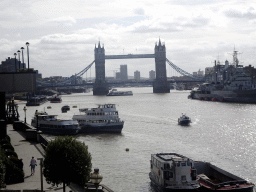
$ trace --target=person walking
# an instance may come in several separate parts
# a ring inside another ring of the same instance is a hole
[[[35,166],[37,166],[37,163],[36,158],[35,160],[33,156],[30,162],[31,170],[31,175],[34,175],[35,171]]]

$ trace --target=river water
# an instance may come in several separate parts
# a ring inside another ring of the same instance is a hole
[[[108,97],[109,96],[93,96],[92,92],[88,93],[82,93],[62,96],[62,103],[46,103],[40,106],[34,107],[29,107],[26,113],[27,121],[30,123],[36,109],[42,111],[44,110],[50,114],[58,114],[58,117],[64,119],[71,119],[74,114],[79,114],[78,109],[84,107],[95,107],[99,104],[112,103],[117,104],[117,108],[121,119],[125,121],[123,130],[121,134],[104,134],[76,135],[77,139],[85,143],[88,147],[92,157],[92,162],[93,168],[99,168],[100,172],[103,176],[102,184],[103,183],[116,192],[121,191],[128,192],[132,192],[136,191],[141,192],[154,191],[150,184],[149,175],[151,154],[163,152],[166,153],[175,152],[189,157],[194,160],[208,161],[215,165],[256,184],[256,104],[236,104],[219,102],[192,100],[188,99],[189,91],[183,91],[171,90],[171,94],[153,94],[153,87],[138,87],[136,88],[118,88],[118,90],[129,90],[133,91],[133,96]],[[192,120],[192,124],[187,127],[178,126],[177,121],[181,113],[186,113]],[[19,106],[20,120],[24,119],[24,111],[22,110],[25,102],[20,101]],[[61,107],[68,104],[72,109],[66,113],[61,113]],[[51,105],[51,109],[46,108]],[[72,107],[77,105],[77,109]],[[129,147],[129,151],[125,150]]]

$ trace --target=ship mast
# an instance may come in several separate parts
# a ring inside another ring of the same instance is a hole
[[[242,54],[241,53],[237,53],[239,52],[235,50],[235,46],[234,45],[234,50],[232,55],[233,57],[233,66],[234,64],[235,68],[238,68],[239,64],[239,61],[237,57],[238,54]]]

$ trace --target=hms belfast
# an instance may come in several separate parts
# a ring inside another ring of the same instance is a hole
[[[225,65],[220,65],[220,61],[216,65],[216,62],[210,77],[212,82],[208,81],[210,83],[205,83],[200,85],[193,89],[188,97],[192,99],[204,100],[219,101],[223,102],[246,103],[256,103],[256,87],[254,81],[253,82],[254,76],[245,69],[251,68],[251,66],[247,67],[243,67],[242,65],[239,65],[239,61],[237,57],[238,51],[234,50],[232,55],[233,57],[233,63],[230,65],[228,61],[225,61]]]

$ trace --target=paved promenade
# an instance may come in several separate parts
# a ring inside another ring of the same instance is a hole
[[[13,130],[13,125],[8,123],[7,128],[7,133],[10,137],[11,139],[11,143],[13,146],[17,154],[19,159],[23,158],[24,168],[23,166],[24,172],[24,182],[22,183],[7,185],[5,189],[8,190],[41,190],[40,166],[40,161],[36,159],[39,158],[43,158],[44,152],[43,147],[42,149],[41,145],[36,142],[26,141],[25,134],[22,132]],[[51,184],[47,184],[47,183],[44,177],[43,180],[43,190],[46,191],[63,191],[62,185],[56,186],[52,186]],[[31,169],[29,166],[32,155],[37,161],[37,165],[35,169],[35,173],[32,177],[31,175]],[[80,187],[72,184],[71,186],[66,186],[66,190],[67,192],[72,191],[82,191],[84,190]],[[4,190],[3,187],[2,190]]]

